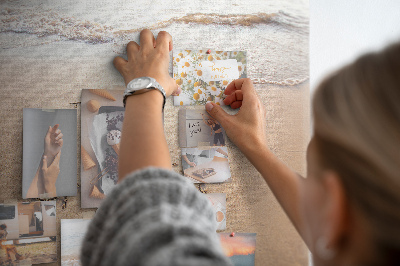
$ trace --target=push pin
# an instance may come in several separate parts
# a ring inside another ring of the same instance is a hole
[[[179,165],[176,163],[172,163],[172,167],[173,165],[174,167]]]
[[[233,231],[230,235],[230,237],[234,237],[235,235],[235,233]]]
[[[211,53],[211,49],[208,49],[206,53],[206,54],[210,54]]]
[[[74,105],[74,108],[78,108],[78,105],[82,102],[71,102],[73,103],[69,103]]]
[[[198,188],[201,193],[207,194],[206,188],[205,184],[202,184],[202,183],[198,185]]]
[[[67,207],[67,203],[68,199],[69,198],[65,197],[64,198],[62,201],[62,209],[65,209]]]

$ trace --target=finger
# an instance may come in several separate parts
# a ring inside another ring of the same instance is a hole
[[[59,139],[61,140],[56,141],[56,145],[57,144],[61,147],[63,144],[63,139]]]
[[[59,128],[59,124],[56,124],[52,129],[53,134],[55,132],[57,132],[55,131]]]
[[[58,129],[53,133],[54,135],[55,136],[56,136],[60,134],[62,132],[60,131],[62,130]]]
[[[133,60],[134,54],[138,52],[140,50],[140,46],[134,41],[130,41],[127,45],[126,49],[127,53],[128,60]]]
[[[207,112],[216,120],[220,123],[223,128],[224,126],[224,125],[230,118],[231,120],[231,115],[227,114],[221,107],[222,106],[215,104],[217,103],[209,102],[205,105],[205,107]]]
[[[58,140],[62,139],[63,135],[61,132],[55,139],[56,141],[60,141]]]
[[[168,32],[164,31],[160,31],[158,34],[156,42],[156,49],[167,52],[172,50],[172,37]]]
[[[148,51],[154,49],[154,37],[152,32],[148,29],[145,29],[140,32],[140,50],[144,51]]]
[[[252,83],[251,79],[247,78],[242,78],[244,79],[237,79],[233,81],[226,87],[225,92],[224,90],[225,95],[229,95],[233,93],[234,91],[238,90],[242,90],[243,95],[255,95],[255,90]]]
[[[122,70],[124,66],[128,63],[128,61],[121,57],[118,56],[114,58],[113,63],[115,68],[121,73],[122,73]]]
[[[177,90],[172,93],[171,95],[175,96],[179,96],[179,95],[182,91],[181,87],[178,85]]]
[[[51,133],[52,129],[52,128],[50,125],[46,134],[46,137],[49,137]]]
[[[242,105],[242,101],[237,101],[235,102],[230,105],[232,109],[236,109],[241,107]]]
[[[46,171],[47,169],[47,156],[44,155],[42,161],[42,171]]]
[[[243,94],[241,90],[236,90],[231,94],[226,97],[223,102],[224,102],[225,105],[230,105],[235,102],[238,101],[242,101],[243,99]]]

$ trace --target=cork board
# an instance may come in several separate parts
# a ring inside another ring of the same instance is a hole
[[[160,30],[166,30],[173,35],[175,49],[204,48],[247,51],[248,77],[254,80],[256,90],[267,109],[267,121],[268,145],[274,153],[295,171],[306,175],[305,152],[309,137],[310,120],[308,70],[308,9],[306,5],[296,8],[277,0],[277,7],[271,7],[262,1],[214,1],[208,0],[197,3],[171,0],[161,3],[143,1],[132,6],[126,0],[124,8],[110,1],[102,1],[85,5],[70,5],[38,6],[27,1],[23,8],[11,2],[1,5],[9,11],[1,13],[0,34],[0,80],[1,84],[0,95],[0,155],[0,202],[21,200],[22,184],[22,108],[78,108],[78,132],[80,132],[80,102],[82,89],[123,89],[124,85],[119,73],[112,67],[112,60],[116,55],[124,53],[127,42],[131,40],[138,41],[138,34],[143,27],[149,27],[156,33]],[[257,233],[255,265],[308,265],[308,255],[306,247],[261,176],[237,148],[227,139],[232,182],[228,183],[204,185],[207,193],[226,193],[226,232]],[[166,136],[175,170],[181,173],[181,150],[178,144],[178,109],[169,98],[166,104],[164,118]],[[60,263],[60,219],[91,218],[94,214],[95,209],[80,209],[80,191],[78,187],[78,196],[68,198],[67,209],[61,209],[62,199],[57,199],[57,232],[58,264]],[[77,145],[78,154],[77,179],[80,185],[80,134],[78,134]],[[75,31],[63,24],[68,19],[75,27]],[[28,26],[23,30],[17,28],[24,23]],[[21,24],[12,23],[13,15]]]

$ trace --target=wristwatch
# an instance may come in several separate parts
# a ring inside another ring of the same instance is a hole
[[[132,95],[135,94],[141,94],[147,92],[151,90],[156,90],[160,91],[164,98],[162,111],[164,108],[166,100],[166,95],[165,91],[161,85],[153,78],[149,77],[141,77],[139,78],[133,79],[133,80],[129,82],[125,90],[123,100],[124,108],[125,106],[127,97]]]

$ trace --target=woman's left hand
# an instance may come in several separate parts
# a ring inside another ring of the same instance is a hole
[[[170,56],[168,52],[172,50],[172,38],[170,34],[164,31],[160,31],[158,34],[157,39],[155,39],[152,32],[147,29],[143,29],[140,34],[140,46],[134,41],[129,42],[127,46],[127,53],[128,61],[121,57],[116,57],[114,60],[114,65],[123,77],[126,85],[132,80],[136,78],[145,77],[145,76],[154,78],[164,89],[167,96],[174,94],[175,95],[179,93],[177,84],[173,78],[169,75],[168,70]]]
[[[44,139],[44,155],[48,157],[47,163],[51,163],[56,155],[60,152],[63,145],[63,138],[62,140],[63,135],[60,129],[59,128],[59,124],[57,124],[53,127],[49,126],[48,130]]]

